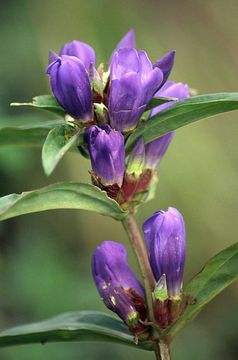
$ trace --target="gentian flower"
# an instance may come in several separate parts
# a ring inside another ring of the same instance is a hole
[[[50,77],[52,91],[60,105],[64,108],[66,112],[74,118],[84,121],[90,121],[92,117],[92,93],[88,73],[82,61],[74,56],[63,55],[56,58],[47,68],[47,73]]]
[[[116,184],[120,187],[122,183],[125,169],[125,158],[124,137],[120,132],[113,129],[108,125],[103,125],[101,128],[95,125],[87,129],[86,134],[86,139],[90,155],[92,168],[94,175],[100,179],[105,185],[111,185]]]
[[[157,67],[153,68],[152,64],[144,51],[138,51],[133,48],[122,48],[114,53],[110,66],[110,87],[108,105],[111,126],[116,129],[122,131],[127,131],[135,127],[150,100],[154,94],[159,88],[163,80],[163,72]]]
[[[149,168],[155,170],[164,156],[171,141],[174,135],[174,132],[169,132],[171,133],[166,134],[151,142],[145,145],[145,168]],[[168,81],[155,95],[155,97],[173,97],[179,99],[177,100],[182,100],[189,97],[189,89],[187,85],[182,83],[176,83],[172,81]],[[167,108],[175,103],[177,101],[172,101],[159,106],[154,108],[151,112],[150,117],[157,115],[161,111]]]
[[[105,304],[108,308],[118,314],[124,321],[127,325],[132,326],[137,324],[139,318],[145,316],[144,294],[144,290],[141,284],[127,262],[126,248],[122,244],[111,241],[104,241],[101,245],[97,247],[92,257],[92,274],[99,293]]]
[[[146,242],[150,264],[156,280],[158,282],[165,275],[168,294],[169,296],[174,297],[180,296],[182,284],[185,261],[186,243],[185,223],[181,214],[177,209],[171,207],[166,211],[158,211],[143,224],[143,230]]]

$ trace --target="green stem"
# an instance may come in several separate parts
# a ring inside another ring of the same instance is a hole
[[[147,253],[145,245],[140,233],[137,223],[133,214],[130,214],[127,219],[123,223],[124,227],[127,233],[131,243],[134,251],[137,257],[138,262],[141,272],[145,289],[146,299],[147,304],[148,308],[148,314],[149,318],[148,320],[154,323],[154,315],[153,308],[152,293],[154,290],[155,283],[154,279],[149,262]]]

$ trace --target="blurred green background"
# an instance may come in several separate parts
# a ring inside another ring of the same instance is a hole
[[[237,91],[238,65],[237,22],[238,0],[182,0],[178,1],[128,0],[115,1],[103,0],[27,0],[7,0],[0,4],[0,123],[13,121],[17,118],[53,119],[51,115],[26,109],[15,109],[8,107],[11,101],[28,101],[32,96],[49,93],[48,80],[44,72],[47,65],[49,48],[57,51],[66,42],[77,38],[94,46],[97,53],[98,64],[108,59],[115,45],[130,28],[136,29],[137,47],[146,49],[153,61],[172,49],[177,49],[176,60],[171,79],[187,83],[201,93],[229,91]],[[28,215],[0,223],[0,280],[1,284],[0,311],[1,328],[42,319],[67,311],[90,309],[105,310],[92,281],[90,267],[90,256],[96,245],[106,238],[128,243],[119,223],[89,212],[59,210],[50,212]],[[140,208],[139,217],[140,224],[155,211],[170,206],[176,206],[184,215],[187,226],[187,257],[185,281],[197,273],[208,259],[219,251],[237,241],[238,221],[238,180],[237,123],[238,111],[193,124],[178,131],[160,168],[160,182],[155,200]],[[237,314],[238,294],[237,282],[206,307],[196,320],[185,328],[177,337],[172,348],[175,360],[238,359],[238,318]],[[1,195],[32,189],[62,180],[89,181],[89,163],[76,154],[68,154],[50,178],[44,176],[41,164],[40,149],[22,148],[0,148],[0,169]],[[153,354],[116,345],[64,343],[7,348],[0,350],[0,360],[85,359],[96,360],[111,358],[118,360],[134,356],[138,359],[153,359]],[[131,264],[137,266],[129,250]]]

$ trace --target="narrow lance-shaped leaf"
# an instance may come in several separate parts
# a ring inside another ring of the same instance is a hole
[[[128,152],[139,137],[143,136],[145,144],[150,142],[163,135],[184,126],[199,120],[218,114],[238,109],[238,93],[219,93],[217,94],[211,94],[192,97],[179,102],[160,112],[148,121],[141,123],[135,131],[128,137],[126,145]]]
[[[79,209],[95,211],[104,215],[110,216],[117,220],[123,220],[127,215],[127,213],[121,209],[117,202],[107,196],[105,192],[90,184],[78,183],[58,183],[36,190],[25,192],[21,194],[12,194],[0,198],[0,221],[21,215],[26,214],[48,210],[57,209]]]
[[[65,123],[63,120],[55,120],[51,121],[45,121],[41,123],[36,123],[18,126],[16,127],[4,127],[0,129],[0,147],[18,146],[25,147],[37,147],[42,146],[45,139],[50,129],[60,126]]]
[[[61,116],[65,116],[65,112],[63,108],[59,105],[57,101],[53,95],[40,95],[42,96],[37,96],[32,99],[32,102],[18,103],[11,103],[11,106],[27,106],[44,109],[57,114]]]
[[[151,342],[148,341],[140,342],[136,345],[133,337],[129,334],[126,326],[118,319],[116,319],[109,315],[94,311],[82,311],[78,312],[66,313],[47,320],[31,324],[19,326],[0,332],[0,347],[16,345],[39,343],[43,344],[49,342],[68,342],[72,341],[83,342],[87,341],[96,342],[111,342],[135,347],[147,350],[152,350]]]
[[[188,306],[182,316],[172,328],[168,332],[170,336],[174,336],[187,322],[191,320],[201,311],[203,307],[224,289],[238,278],[238,242],[222,251],[210,260],[199,274],[195,276],[185,289],[185,293],[191,295],[194,300],[191,305]]]
[[[67,151],[74,146],[80,146],[83,142],[83,136],[80,136],[80,132],[71,127],[70,125],[65,124],[61,126],[53,129],[52,129],[47,136],[42,149],[42,162],[44,170],[46,175],[50,175],[54,170]]]

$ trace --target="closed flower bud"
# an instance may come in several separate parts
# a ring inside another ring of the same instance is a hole
[[[125,322],[128,326],[135,330],[142,329],[138,322],[139,319],[145,320],[146,315],[145,311],[144,294],[144,290],[136,276],[129,266],[127,260],[126,250],[123,245],[112,241],[104,241],[101,245],[97,247],[92,257],[92,272],[97,289],[105,304],[108,308],[118,314]]]
[[[62,55],[52,62],[47,69],[47,73],[50,77],[52,91],[60,105],[64,108],[66,112],[74,118],[84,121],[90,121],[92,117],[92,93],[88,73],[82,61],[75,57],[74,56]]]
[[[125,156],[124,137],[120,132],[113,129],[108,125],[103,125],[101,128],[95,125],[87,129],[86,134],[86,139],[90,155],[93,174],[105,185],[111,185],[116,184],[120,187],[122,183],[125,169]]]
[[[109,100],[108,104],[111,126],[116,129],[122,131],[127,131],[135,127],[150,100],[154,94],[159,88],[163,80],[163,73],[159,68],[155,67],[154,69],[147,55],[144,51],[138,51],[132,48],[122,48],[115,52],[112,58],[110,68],[110,83]]]
[[[162,136],[155,140],[150,143],[146,144],[145,149],[145,168],[147,168],[155,170],[164,156],[171,141],[174,135],[174,132],[172,132]],[[173,97],[179,99],[177,100],[182,100],[189,97],[189,89],[187,85],[182,83],[176,83],[169,80],[154,96],[161,97]],[[159,106],[153,109],[151,112],[150,118],[156,115],[161,111],[167,108],[175,103],[174,101]]]
[[[65,55],[72,56],[76,57],[81,60],[85,67],[88,72],[91,65],[91,64],[95,65],[96,61],[96,58],[95,53],[93,48],[87,44],[86,43],[75,40],[73,42],[67,43],[61,48],[60,52],[60,56]]]
[[[167,291],[169,296],[174,297],[180,296],[181,292],[184,268],[185,263],[186,241],[185,224],[182,215],[177,209],[171,207],[166,211],[159,211],[156,213],[143,224],[143,230],[146,242],[150,262],[156,281],[159,281],[162,277],[166,279]]]

